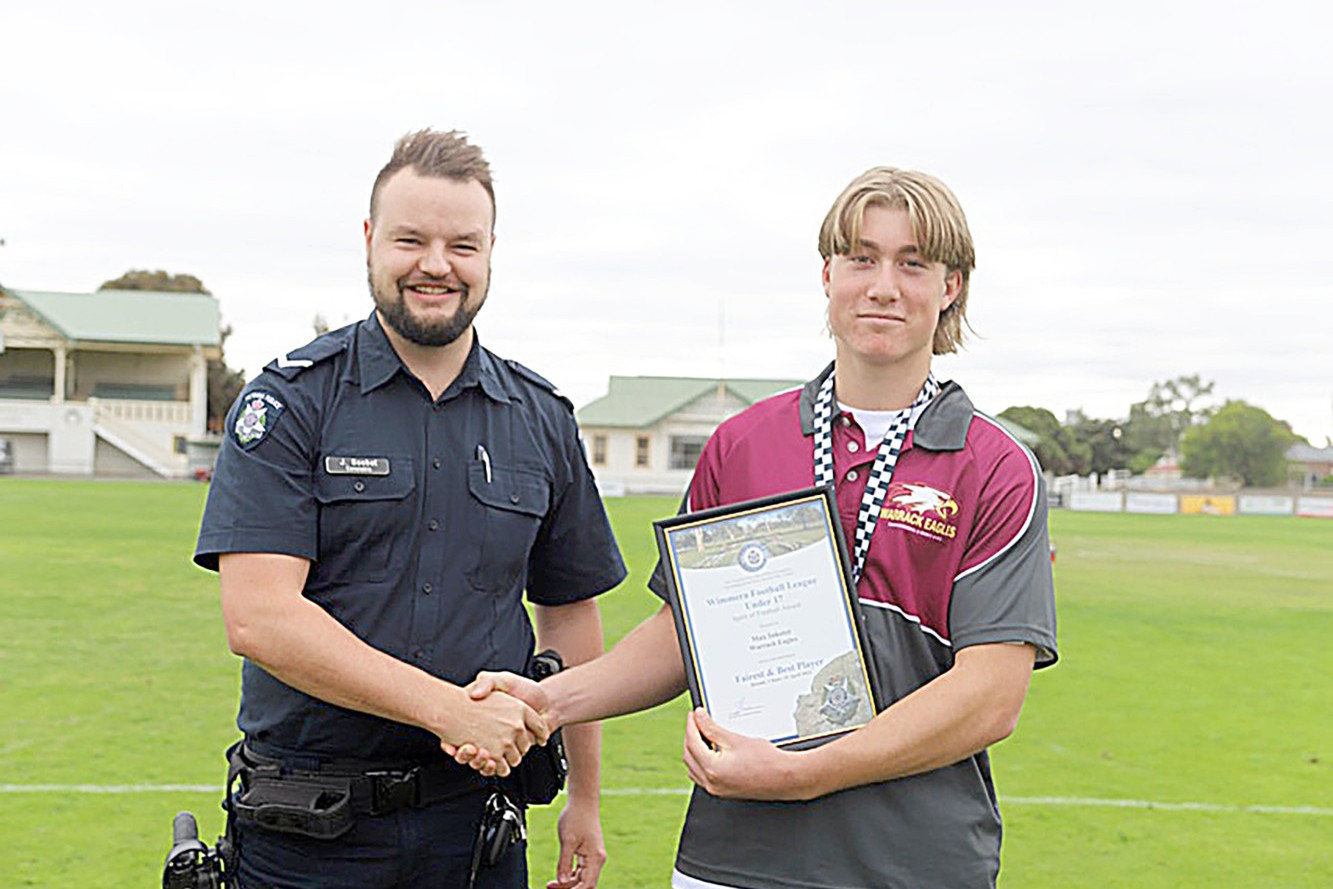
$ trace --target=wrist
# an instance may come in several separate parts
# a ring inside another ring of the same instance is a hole
[[[809,751],[784,751],[785,767],[781,770],[784,776],[784,786],[791,789],[792,799],[798,801],[809,801],[821,796],[829,791],[822,784],[824,773],[818,754],[819,747]]]
[[[469,700],[466,690],[449,682],[438,680],[438,693],[429,697],[434,703],[424,716],[421,726],[435,735],[443,742],[457,745],[468,739],[459,738],[457,729],[464,708]]]
[[[551,731],[564,727],[568,721],[568,695],[572,688],[569,682],[563,680],[566,673],[562,672],[542,681],[541,685],[547,696],[547,706],[541,714],[546,721]]]
[[[568,806],[587,807],[595,810],[600,808],[600,788],[581,788],[571,784],[565,788],[566,798]]]

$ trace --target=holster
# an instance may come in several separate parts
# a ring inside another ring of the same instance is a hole
[[[550,735],[547,744],[530,748],[513,773],[518,797],[516,801],[524,805],[543,805],[551,803],[564,787],[568,769],[568,765],[563,742],[562,730],[558,729]],[[563,662],[560,655],[553,650],[546,650],[536,655],[527,672],[530,678],[539,681],[563,669]]]

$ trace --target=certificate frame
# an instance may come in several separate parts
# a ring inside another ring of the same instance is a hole
[[[654,529],[692,702],[725,728],[763,738],[784,749],[807,749],[837,738],[869,722],[882,708],[882,698],[870,658],[862,612],[853,584],[848,552],[832,486],[808,488],[680,515],[654,522]]]

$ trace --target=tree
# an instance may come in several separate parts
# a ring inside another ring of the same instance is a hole
[[[1228,401],[1203,425],[1194,426],[1186,431],[1181,447],[1182,458],[1181,469],[1186,476],[1198,478],[1226,476],[1237,479],[1247,486],[1272,486],[1282,484],[1286,478],[1285,453],[1298,438],[1287,423],[1275,419],[1264,410],[1241,401]]]
[[[208,362],[207,399],[208,428],[210,432],[222,432],[228,410],[240,394],[246,381],[243,369],[231,369],[225,364],[225,353],[215,360],[211,358]],[[231,325],[225,325],[220,330],[220,349],[225,349],[225,342],[232,332]]]
[[[217,359],[209,359],[207,363],[207,429],[216,432],[221,431],[228,410],[238,396],[245,383],[244,371],[231,369],[226,365],[224,353]],[[210,292],[196,276],[185,274],[171,274],[161,270],[153,271],[131,269],[118,278],[104,282],[97,290],[120,290],[202,294],[211,296]],[[231,326],[224,326],[220,331],[219,348],[224,351],[226,339],[233,333]]]
[[[152,271],[135,269],[127,272],[118,278],[104,282],[98,290],[121,290],[192,293],[210,294],[198,277],[186,274],[174,275],[161,270]]]
[[[1113,469],[1127,469],[1135,455],[1127,442],[1122,421],[1088,418],[1080,412],[1068,427],[1075,441],[1087,448],[1089,454],[1088,471],[1101,475]]]
[[[1091,459],[1091,449],[1084,443],[1077,440],[1070,429],[1063,427],[1048,409],[1027,406],[1012,406],[999,413],[1000,418],[1017,424],[1037,434],[1039,439],[1034,452],[1043,469],[1057,475],[1087,472]]]
[[[1211,395],[1215,384],[1211,381],[1204,383],[1198,373],[1152,384],[1147,400],[1131,405],[1129,419],[1124,426],[1128,447],[1136,453],[1153,452],[1153,459],[1165,452],[1178,449],[1185,432],[1195,424],[1205,421],[1214,409],[1199,403]]]

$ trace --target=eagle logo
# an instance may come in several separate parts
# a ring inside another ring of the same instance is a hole
[[[917,513],[933,513],[942,519],[950,519],[958,513],[959,507],[951,495],[926,485],[907,483],[893,483],[886,503]]]

